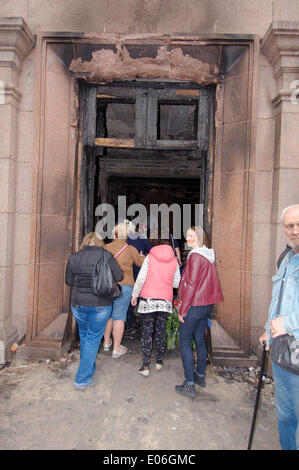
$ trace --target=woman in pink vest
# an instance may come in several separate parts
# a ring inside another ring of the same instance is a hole
[[[132,294],[132,305],[137,306],[137,297],[141,296],[138,306],[138,312],[142,317],[142,331],[141,344],[143,360],[142,366],[138,369],[138,373],[144,376],[149,376],[149,367],[153,341],[153,336],[155,331],[156,359],[156,369],[159,370],[163,365],[163,361],[165,349],[165,326],[168,314],[172,312],[173,287],[177,288],[179,286],[180,276],[179,266],[168,240],[157,240],[154,247],[150,251],[144,261],[135,283]]]

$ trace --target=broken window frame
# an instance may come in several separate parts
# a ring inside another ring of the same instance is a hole
[[[87,119],[88,123],[87,144],[99,147],[117,147],[121,148],[190,150],[194,149],[207,150],[209,126],[209,105],[210,93],[208,88],[204,88],[197,85],[184,83],[154,83],[150,82],[146,84],[138,82],[129,85],[124,82],[124,86],[116,85],[93,86],[87,95],[88,102],[87,107],[88,115]],[[159,103],[167,103],[189,105],[197,105],[197,140],[180,140],[158,139],[158,117]],[[108,102],[121,103],[135,103],[135,139],[108,138],[105,135],[105,110]]]

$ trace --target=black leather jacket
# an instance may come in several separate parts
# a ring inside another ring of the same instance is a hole
[[[122,280],[123,274],[116,260],[114,260],[113,255],[103,248],[95,246],[86,246],[81,250],[71,255],[66,268],[65,280],[66,284],[72,287],[71,305],[94,306],[98,307],[111,305],[113,300],[110,298],[101,297],[93,294],[91,286],[92,284],[92,275],[93,269],[101,254],[103,253],[111,270],[114,279],[117,283]]]

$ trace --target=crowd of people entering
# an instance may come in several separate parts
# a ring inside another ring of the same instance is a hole
[[[70,257],[66,271],[66,283],[72,287],[71,309],[78,326],[80,339],[80,362],[74,385],[78,390],[92,385],[99,345],[104,335],[103,349],[108,352],[112,346],[112,358],[121,358],[128,350],[121,344],[130,305],[136,308],[142,319],[141,349],[142,353],[142,364],[136,371],[147,378],[150,374],[150,364],[153,346],[155,341],[156,357],[155,366],[158,370],[163,368],[165,348],[165,326],[168,315],[173,315],[173,289],[178,289],[180,351],[185,379],[182,384],[175,387],[176,392],[191,398],[196,396],[194,384],[205,387],[205,381],[207,350],[205,340],[205,332],[214,304],[224,301],[215,265],[215,254],[202,227],[190,227],[185,237],[190,250],[184,267],[172,238],[147,241],[145,236],[130,236],[134,231],[134,226],[127,221],[116,226],[114,230],[114,240],[106,245],[96,232],[85,236],[78,252]],[[299,203],[284,208],[281,215],[281,226],[288,243],[278,260],[278,272],[273,278],[272,298],[264,334],[260,338],[260,344],[271,353],[280,444],[283,450],[295,450],[299,448],[299,270]],[[114,300],[108,295],[96,295],[92,289],[94,268],[100,259],[105,260],[105,266],[121,289],[119,297]],[[196,365],[191,345],[193,339],[196,347]]]
[[[85,236],[78,252],[71,255],[66,268],[65,282],[72,287],[71,300],[71,310],[78,326],[80,342],[80,362],[74,385],[76,389],[83,389],[94,385],[93,378],[96,366],[96,357],[103,338],[103,351],[112,350],[112,358],[117,359],[127,353],[127,349],[122,343],[126,324],[130,329],[133,307],[140,316],[142,326],[141,341],[142,363],[137,370],[140,375],[149,377],[152,352],[155,343],[155,366],[157,370],[163,368],[166,345],[165,336],[165,327],[168,316],[173,314],[173,305],[174,289],[178,289],[180,330],[179,334],[181,355],[185,378],[183,384],[175,387],[176,392],[192,398],[195,394],[194,382],[205,387],[205,373],[207,352],[205,342],[205,331],[213,305],[223,300],[215,265],[215,255],[202,228],[193,226],[187,231],[186,241],[190,249],[186,263],[183,270],[178,247],[171,236],[167,239],[149,239],[143,234],[136,234],[134,225],[127,220],[114,227],[112,243],[105,243],[95,231]],[[107,261],[106,268],[110,270],[121,291],[121,295],[114,299],[106,295],[96,295],[92,288],[94,267],[103,255]],[[195,369],[191,344],[193,337],[196,345],[197,363]]]

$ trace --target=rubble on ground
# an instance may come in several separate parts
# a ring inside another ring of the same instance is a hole
[[[247,383],[250,387],[247,397],[248,397],[248,401],[254,403],[256,399],[258,384],[260,376],[260,367],[255,368],[251,367],[248,368],[244,367],[231,367],[209,366],[208,370],[215,375],[221,376],[229,383],[236,381],[240,383]],[[274,405],[274,386],[273,377],[263,374],[261,391],[260,392],[260,412],[267,413]]]

